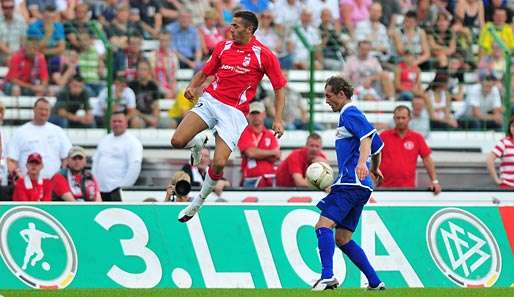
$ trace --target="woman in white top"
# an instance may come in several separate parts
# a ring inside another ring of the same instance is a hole
[[[440,129],[457,128],[458,124],[451,111],[451,96],[448,90],[448,74],[442,72],[438,72],[426,90],[425,95],[426,104],[429,111],[431,123],[431,129]]]

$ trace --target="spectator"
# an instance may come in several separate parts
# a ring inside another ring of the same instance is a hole
[[[162,16],[160,10],[161,6],[158,0],[130,0],[130,5],[133,10],[137,10],[142,27],[145,32],[145,39],[151,39],[158,38],[159,33],[162,27]]]
[[[501,129],[503,121],[502,116],[502,103],[499,89],[495,85],[497,78],[491,73],[483,70],[479,75],[480,82],[470,87],[466,95],[465,105],[465,109],[462,115],[458,119],[460,126],[466,128],[475,130],[480,129]]]
[[[276,169],[275,162],[280,159],[280,150],[278,142],[273,132],[264,126],[265,111],[265,107],[263,103],[259,101],[255,101],[250,104],[248,119],[249,125],[244,129],[238,142],[238,148],[242,156],[241,169],[242,176],[241,185],[245,188],[275,187],[275,173]]]
[[[437,15],[435,27],[431,34],[428,35],[428,40],[432,55],[437,61],[437,69],[446,69],[448,66],[448,58],[454,54],[456,50],[456,37],[450,27],[450,16],[444,13],[440,13]]]
[[[52,201],[52,183],[50,179],[44,178],[41,174],[43,167],[43,157],[38,153],[33,153],[28,156],[26,163],[27,173],[24,175],[19,177],[14,188],[13,201],[27,201],[31,202],[42,201]]]
[[[4,93],[14,96],[43,96],[47,90],[49,75],[46,60],[44,56],[39,50],[38,41],[37,37],[28,36],[28,39],[24,42],[25,46],[19,49],[11,58],[9,65],[9,69],[6,78],[7,82],[4,86]]]
[[[481,27],[485,24],[484,11],[483,1],[479,0],[459,0],[455,9],[455,17],[461,19],[464,27],[470,28],[474,31],[479,31],[480,27]]]
[[[218,43],[225,40],[225,35],[222,29],[219,25],[219,17],[215,9],[211,9],[205,12],[204,22],[198,29],[201,36],[202,51],[204,56],[208,57],[212,52]]]
[[[13,54],[20,49],[22,41],[26,35],[27,25],[24,20],[23,17],[14,11],[15,6],[15,2],[11,0],[3,0],[1,4],[3,14],[0,17],[0,65],[6,65]]]
[[[183,3],[179,0],[162,0],[160,1],[161,7],[160,11],[163,17],[163,26],[175,21],[178,17],[179,12],[183,7]]]
[[[313,133],[308,136],[305,147],[294,150],[280,164],[276,172],[276,178],[277,186],[284,187],[307,187],[308,183],[305,177],[305,173],[307,168],[311,163],[319,161],[326,161],[326,155],[322,150],[322,140],[320,134]]]
[[[390,59],[392,48],[387,29],[380,21],[382,14],[382,4],[375,2],[370,6],[369,13],[369,20],[363,20],[357,24],[354,35],[354,40],[358,41],[367,40],[371,42],[371,55],[377,58],[380,62],[385,63]]]
[[[409,123],[409,128],[414,131],[418,132],[428,139],[430,132],[430,117],[426,107],[424,98],[420,96],[414,96],[411,102],[412,112],[412,116]]]
[[[65,19],[72,19],[73,14],[73,10],[75,7],[73,1],[57,0],[26,0],[21,2],[19,6],[19,10],[24,17],[27,22],[30,23],[38,19],[41,19],[44,12],[46,8],[50,6],[55,8],[54,9],[60,14],[56,15]],[[17,4],[20,1],[16,1]]]
[[[343,76],[346,77],[356,86],[363,84],[368,84],[373,85],[373,88],[379,92],[381,86],[385,96],[392,101],[394,100],[394,89],[392,81],[387,73],[382,68],[378,60],[369,54],[371,49],[371,43],[367,40],[361,40],[358,44],[358,54],[349,57],[343,69]]]
[[[402,8],[400,2],[404,1],[394,0],[377,0],[373,2],[381,3],[382,11],[382,15],[380,21],[383,24],[388,28],[389,35],[392,36],[394,31],[396,28],[397,20],[398,16],[402,15]]]
[[[64,23],[64,31],[66,35],[67,48],[73,49],[79,51],[83,46],[80,41],[78,36],[81,32],[85,32],[92,33],[90,27],[92,25],[90,21],[89,8],[88,4],[81,3],[76,6],[75,11],[75,17],[74,19]]]
[[[168,117],[171,122],[169,126],[172,128],[176,128],[180,123],[184,117],[187,112],[195,105],[195,103],[187,99],[184,94],[184,90],[180,90],[177,94],[174,101],[172,106],[168,109]]]
[[[441,191],[441,187],[437,179],[435,166],[431,156],[431,150],[425,141],[422,135],[410,129],[409,124],[411,117],[410,109],[404,105],[400,105],[395,108],[394,113],[395,128],[383,131],[380,135],[384,143],[384,147],[382,151],[382,162],[380,168],[384,177],[383,181],[379,186],[385,188],[395,187],[412,188],[416,187],[416,168],[418,155],[423,159],[424,166],[431,181],[430,190],[437,194]]]
[[[101,202],[100,189],[95,177],[91,173],[85,169],[87,162],[87,155],[85,150],[79,146],[74,146],[69,150],[67,167],[62,169],[54,175],[52,179],[54,196],[56,200],[69,201],[90,201]]]
[[[256,14],[260,14],[261,13],[269,8],[270,2],[269,0],[240,0],[240,4],[243,9],[243,10],[247,10],[252,12]]]
[[[196,167],[188,163],[183,166],[181,170],[186,173],[190,178],[192,186],[197,187],[201,187],[204,182],[207,173],[209,168],[210,161],[210,153],[208,149],[204,147],[201,151],[201,156],[199,164]],[[219,197],[222,195],[224,188],[230,186],[229,181],[223,178],[217,181],[212,191]]]
[[[363,83],[357,86],[354,91],[354,94],[357,100],[364,101],[377,101],[381,100],[381,98],[377,91],[373,88],[372,83],[370,80],[364,80]]]
[[[287,99],[284,106],[282,117],[284,124],[284,128],[288,130],[304,130],[308,129],[309,119],[307,100],[302,95],[291,88],[287,84],[284,88],[285,96]],[[271,127],[271,119],[275,119],[275,109],[273,96],[266,95],[264,99],[264,103],[267,111],[266,126]],[[324,128],[320,123],[315,123],[315,130],[320,130]],[[282,72],[285,78],[288,79],[288,73],[283,70]]]
[[[454,117],[453,118],[451,103],[451,96],[448,90],[448,74],[443,72],[437,72],[433,80],[427,88],[425,93],[427,109],[429,110],[432,129],[441,129],[445,130],[449,128],[457,128],[458,124]]]
[[[274,11],[279,12],[276,16],[276,23],[279,27],[277,29],[286,35],[290,35],[292,29],[297,23],[300,18],[302,7],[300,0],[277,0],[277,2],[274,6]]]
[[[339,0],[304,0],[304,6],[309,8],[312,12],[313,16],[313,25],[317,27],[321,24],[322,11],[326,11],[330,12],[331,17],[339,26],[340,15],[339,4]]]
[[[64,53],[65,49],[65,36],[63,24],[58,19],[58,14],[55,6],[51,5],[47,5],[41,19],[39,19],[29,25],[27,34],[38,36],[40,49],[45,56],[48,63],[48,70],[50,75],[55,72],[59,72],[61,61],[61,57]]]
[[[210,8],[211,10],[211,4],[217,6],[219,6],[219,1],[205,0],[190,0],[188,1],[182,1],[183,3],[183,8],[191,12],[191,21],[194,27],[198,27],[203,23],[205,14]]]
[[[327,7],[321,11],[321,22],[318,27],[321,40],[321,48],[323,57],[324,69],[335,70],[339,70],[343,68],[344,58],[349,51],[345,43],[342,38],[341,28],[337,20],[333,20],[331,12]]]
[[[464,79],[465,63],[463,57],[457,54],[450,58],[449,63],[448,73],[449,77],[448,82],[448,89],[452,99],[452,101],[464,101],[464,83],[465,83]]]
[[[480,61],[478,67],[479,67],[479,71],[483,71],[491,73],[500,81],[503,79],[505,73],[506,63],[503,52],[497,43],[493,44],[492,53],[488,55],[483,56]],[[501,84],[498,85],[501,87]]]
[[[422,68],[425,67],[424,63],[430,59],[430,49],[425,31],[418,26],[417,21],[417,15],[415,11],[410,11],[405,14],[402,28],[394,32],[393,39],[398,57],[404,55],[406,50],[408,49],[415,55],[415,64]]]
[[[84,86],[83,78],[77,74],[71,79],[70,83],[57,94],[57,100],[53,109],[53,113],[49,121],[54,124],[63,128],[94,128],[94,119],[89,102],[90,97]]]
[[[130,36],[128,39],[128,46],[124,53],[118,52],[119,56],[118,62],[123,61],[122,64],[118,64],[114,66],[116,73],[120,74],[123,70],[123,72],[127,81],[131,81],[136,79],[137,73],[137,69],[139,62],[145,59],[142,49],[142,45],[143,39],[139,36]]]
[[[511,27],[506,23],[507,17],[507,13],[506,9],[502,8],[495,8],[492,22],[487,22],[485,26],[483,26],[480,32],[478,43],[480,48],[481,55],[486,54],[491,54],[494,42],[494,39],[492,35],[489,31],[489,27],[493,27],[498,35],[509,49],[514,50],[514,34]]]
[[[181,191],[187,192],[189,193],[191,185],[191,178],[185,171],[179,171],[175,173],[166,189],[166,195],[164,201],[167,202],[190,202],[192,199],[185,193],[181,193]],[[182,189],[179,187],[177,187],[177,183],[183,187],[185,181],[185,183],[189,184],[189,189]]]
[[[285,37],[284,31],[278,29],[274,22],[274,17],[271,11],[267,10],[262,13],[259,18],[259,27],[255,33],[255,36],[257,40],[266,45],[273,51],[279,60],[282,69],[292,69],[292,58],[293,45],[290,39]]]
[[[458,18],[454,18],[451,28],[452,31],[455,36],[456,44],[456,49],[455,54],[451,57],[449,57],[450,60],[456,56],[460,56],[459,58],[466,62],[461,67],[471,68],[475,67],[476,63],[472,48],[473,44],[473,35],[469,28],[463,26],[462,20]]]
[[[68,50],[62,58],[61,62],[56,70],[57,71],[52,72],[50,78],[50,84],[49,89],[47,93],[53,97],[57,93],[69,83],[73,77],[80,74],[79,58],[78,53],[74,50]]]
[[[135,113],[136,103],[136,98],[135,94],[133,90],[127,86],[126,80],[124,76],[117,76],[114,80],[112,87],[112,91],[113,101],[112,110],[118,112],[125,112],[130,119]],[[107,94],[108,96],[107,88],[104,88],[100,93],[98,97],[98,103],[94,113],[96,119],[96,123],[100,126],[103,121],[103,117],[107,108]]]
[[[156,82],[152,78],[152,70],[150,64],[147,60],[141,60],[138,65],[137,70],[137,79],[128,84],[129,88],[133,90],[136,95],[136,108],[133,116],[130,120],[130,127],[135,128],[139,128],[150,127],[155,128],[159,125],[160,113],[159,101],[160,95],[159,88]]]
[[[78,34],[79,47],[78,58],[78,66],[80,70],[80,73],[84,80],[88,89],[92,95],[97,96],[105,84],[102,78],[106,76],[106,69],[103,56],[99,54],[93,45],[93,41],[89,32],[83,31]]]
[[[51,178],[65,163],[68,152],[71,147],[71,143],[63,129],[47,121],[50,113],[50,104],[48,100],[44,98],[38,98],[34,104],[33,112],[34,116],[32,121],[25,124],[16,129],[10,141],[7,149],[8,167],[11,174],[15,172],[22,176],[26,173],[25,168],[27,157],[31,154],[37,152],[42,156],[45,165],[43,169],[42,178]]]
[[[340,0],[340,11],[343,25],[347,28],[349,32],[353,35],[355,29],[358,23],[365,20],[369,19],[369,8],[373,2],[370,0]]]
[[[113,112],[111,119],[111,126],[112,132],[100,140],[93,158],[92,170],[93,174],[97,179],[100,187],[102,201],[122,201],[121,187],[128,187],[134,185],[140,173],[143,154],[143,148],[141,142],[127,130],[128,126],[128,120],[126,116],[123,112]]]
[[[159,85],[161,93],[164,93],[166,98],[174,98],[177,92],[176,85],[176,79],[177,71],[179,67],[177,55],[175,51],[170,45],[171,40],[169,32],[161,32],[159,36],[159,47],[150,54],[149,58],[153,71],[153,75]]]
[[[302,9],[300,17],[300,24],[299,29],[303,34],[306,38],[310,45],[316,49],[315,56],[315,68],[319,70],[322,69],[323,62],[322,61],[322,57],[320,49],[321,41],[317,28],[312,24],[312,13],[307,9]],[[293,61],[295,69],[308,69],[309,57],[309,52],[303,44],[298,36],[294,32],[290,32],[293,46]]]
[[[414,96],[417,95],[422,94],[423,92],[421,84],[421,71],[415,63],[415,58],[413,54],[408,50],[406,50],[402,60],[398,65],[396,71],[395,77],[395,81],[396,91],[398,95],[398,100],[403,101],[411,101]]]
[[[181,68],[198,69],[201,67],[202,51],[200,39],[198,32],[191,24],[191,12],[187,10],[181,10],[177,21],[166,26],[166,31],[170,33],[172,41],[171,46],[176,50]]]
[[[494,14],[497,8],[498,9],[505,9],[507,23],[511,23],[513,19],[514,14],[512,8],[508,6],[510,5],[512,1],[502,0],[483,0],[484,4],[484,10],[485,20],[486,22],[490,22],[494,20]]]
[[[501,188],[514,188],[514,175],[510,169],[512,162],[512,156],[514,156],[514,140],[513,136],[514,132],[514,117],[512,117],[508,125],[507,136],[497,142],[495,146],[488,155],[486,161],[488,170],[490,175],[495,183]],[[495,160],[499,158],[500,160],[500,175],[498,175],[495,165]]]

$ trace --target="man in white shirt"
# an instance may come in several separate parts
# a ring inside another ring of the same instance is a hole
[[[143,154],[143,147],[140,141],[133,135],[129,132],[127,132],[128,124],[127,116],[122,112],[113,112],[111,119],[111,126],[112,132],[101,139],[93,156],[92,173],[96,177],[100,187],[101,196],[103,201],[121,201],[121,192],[120,188],[134,185],[140,173]]]
[[[370,6],[369,13],[369,19],[361,22],[357,23],[355,33],[354,40],[358,41],[365,40],[369,40],[371,43],[371,55],[377,58],[382,62],[387,62],[390,56],[391,50],[391,45],[386,27],[379,21],[382,15],[382,7],[380,3],[375,2]],[[358,47],[356,43],[356,48]]]
[[[497,79],[493,74],[482,72],[479,77],[480,82],[470,87],[466,94],[465,108],[461,116],[458,118],[459,126],[463,128],[476,130],[481,129],[491,129],[500,130],[503,122],[502,113],[502,105],[500,92],[498,88],[495,84]]]
[[[42,157],[45,165],[42,171],[42,178],[51,178],[64,164],[71,146],[71,142],[63,129],[53,124],[48,122],[50,111],[50,104],[48,100],[44,98],[40,98],[36,100],[33,109],[33,120],[23,125],[16,130],[11,138],[7,147],[8,169],[10,173],[16,172],[19,175],[26,175],[26,164],[28,156],[33,153],[39,153]]]

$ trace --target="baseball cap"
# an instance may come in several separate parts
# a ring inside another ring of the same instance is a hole
[[[33,153],[29,155],[27,159],[27,163],[35,163],[42,164],[42,156],[38,153]]]
[[[85,149],[79,146],[73,146],[70,150],[68,155],[71,159],[72,158],[76,156],[81,156],[85,158],[86,158],[86,153]]]
[[[263,103],[259,101],[255,101],[257,102],[253,102],[250,104],[249,111],[250,113],[257,112],[263,112],[265,111],[265,107]]]

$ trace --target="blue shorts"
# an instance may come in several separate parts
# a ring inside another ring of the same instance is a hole
[[[321,211],[320,215],[330,219],[336,222],[336,228],[343,228],[354,232],[357,226],[364,206],[371,196],[371,191],[365,188],[357,186],[346,186],[342,187],[338,187],[334,189],[316,205]]]

